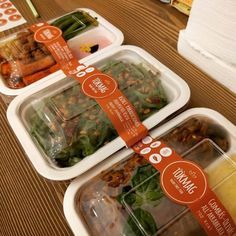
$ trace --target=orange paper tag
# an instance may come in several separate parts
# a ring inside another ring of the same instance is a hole
[[[147,135],[148,132],[146,127],[140,121],[133,106],[132,105],[118,88],[116,81],[108,75],[104,74],[92,66],[87,67],[84,65],[79,63],[73,55],[64,39],[62,37],[62,33],[60,29],[45,23],[40,23],[29,27],[34,33],[34,39],[40,43],[44,43],[66,75],[75,79],[81,83],[83,92],[88,96],[95,99],[96,101],[107,115],[120,136],[125,142],[127,146],[131,146]]]
[[[142,156],[160,172],[161,176],[161,185],[164,192],[169,198],[177,203],[187,205],[209,236],[221,236],[226,235],[231,236],[236,235],[236,226],[232,218],[214,193],[209,187],[207,181],[207,176],[201,168],[193,162],[184,160],[172,149],[163,142],[159,140],[153,140],[149,135],[132,147],[136,153]]]

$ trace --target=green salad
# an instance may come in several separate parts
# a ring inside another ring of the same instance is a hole
[[[117,236],[151,236],[160,235],[164,236],[173,235],[204,235],[203,230],[191,213],[186,211],[186,206],[181,205],[174,202],[167,197],[161,188],[160,173],[141,156],[134,154],[115,164],[89,180],[80,187],[76,197],[76,208],[81,216],[81,218],[88,229],[90,235]],[[170,146],[185,159],[192,161],[205,168],[215,161],[219,156],[219,152],[214,152],[214,147],[212,141],[218,144],[221,149],[227,152],[230,147],[230,140],[226,130],[221,126],[203,117],[192,117],[170,130],[157,139],[163,141]]]
[[[79,84],[75,83],[74,86],[68,88],[41,101],[34,108],[34,112],[30,119],[30,133],[46,154],[55,161],[58,166],[63,167],[71,166],[83,159],[85,157],[92,154],[101,147],[118,136],[116,131],[104,112],[100,108],[96,101],[84,95]],[[167,104],[167,99],[159,78],[160,74],[148,70],[141,64],[134,64],[117,61],[112,61],[101,69],[105,73],[112,76],[117,81],[119,88],[125,95],[133,105],[141,121],[147,118],[159,110]]]
[[[62,31],[63,38],[66,40],[68,40],[74,37],[89,27],[98,25],[98,21],[87,13],[88,12],[82,11],[77,11],[61,17],[51,23],[51,25],[52,25],[61,29]]]

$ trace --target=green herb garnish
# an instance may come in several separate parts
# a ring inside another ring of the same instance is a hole
[[[156,224],[155,221],[152,216],[149,212],[144,210],[140,208],[136,208],[132,213],[133,214],[129,216],[126,223],[124,227],[123,235],[128,236],[150,236],[155,234],[157,230]]]
[[[35,108],[35,113],[30,117],[31,127],[30,131],[32,135],[43,149],[46,154],[50,157],[61,167],[67,167],[73,165],[87,156],[92,154],[101,147],[112,140],[118,135],[112,124],[95,100],[91,99],[82,93],[80,83],[75,85],[61,92],[41,101],[43,105],[39,110]],[[112,76],[117,82],[119,87],[134,107],[141,121],[155,113],[167,104],[167,99],[159,79],[159,73],[155,74],[147,69],[142,65],[136,65],[119,61],[112,61],[102,68],[102,72]],[[48,117],[48,111],[50,111],[50,117]],[[45,119],[40,118],[45,116]]]

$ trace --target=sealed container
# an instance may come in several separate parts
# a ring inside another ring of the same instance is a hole
[[[27,29],[25,29],[0,41],[0,93],[10,96],[15,96],[25,92],[33,87],[60,74],[60,67],[56,62],[50,53],[44,45],[35,41],[33,32]],[[80,8],[74,11],[49,22],[50,24],[59,28],[62,30],[62,35],[75,57],[83,63],[84,60],[88,60],[104,52],[122,44],[124,39],[122,32],[95,12],[89,9]]]
[[[64,212],[68,222],[74,234],[82,236],[89,235],[118,235],[138,235],[142,236],[153,235],[206,235],[202,228],[186,206],[178,204],[166,197],[160,185],[160,175],[158,171],[148,163],[145,159],[134,153],[130,148],[117,153],[92,170],[74,180],[68,188],[64,198]],[[230,214],[236,224],[236,202],[235,204],[236,192],[235,188],[236,180],[236,127],[220,114],[212,110],[204,108],[195,108],[186,111],[158,128],[150,132],[151,136],[166,143],[185,159],[195,162],[204,169],[208,177],[208,182],[210,187],[214,192]]]
[[[77,176],[89,169],[120,149],[125,146],[124,142],[117,134],[109,120],[94,100],[87,97],[81,92],[81,87],[76,80],[65,78],[63,73],[59,76],[47,81],[43,84],[14,99],[8,109],[7,114],[10,124],[28,156],[39,173],[45,177],[50,179],[59,180],[69,179]],[[150,129],[187,104],[190,96],[190,92],[186,83],[179,77],[142,49],[132,46],[122,46],[95,58],[85,64],[91,64],[98,68],[105,73],[110,75],[118,82],[119,88],[125,95],[133,105],[140,119],[147,128]]]

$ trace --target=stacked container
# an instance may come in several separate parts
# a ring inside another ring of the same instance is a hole
[[[58,76],[61,72],[60,68],[55,61],[46,47],[39,43],[35,42],[33,34],[27,29],[7,37],[0,42],[0,93],[5,94],[5,101],[10,101],[17,95],[22,94],[26,91],[39,86],[46,81]],[[60,28],[63,32],[63,36],[72,52],[81,63],[112,49],[113,48],[122,44],[124,38],[122,32],[102,17],[95,12],[89,9],[80,8],[68,14],[50,21],[47,23]]]
[[[27,91],[24,95],[18,96],[10,105],[7,114],[10,123],[24,149],[34,166],[40,174],[49,179],[60,180],[71,179],[83,173],[117,151],[124,147],[125,143],[117,134],[109,120],[94,100],[87,97],[81,92],[81,87],[76,80],[67,78],[62,72],[60,75],[47,81],[39,86]],[[184,81],[171,71],[142,49],[132,46],[120,46],[84,63],[87,65],[93,65],[102,71],[112,76],[117,82],[121,91],[125,94],[134,107],[140,119],[149,130],[178,110],[185,106],[189,99],[190,93],[188,86]]]
[[[67,219],[75,235],[85,236],[90,235],[123,235],[151,235],[206,235],[204,231],[190,211],[186,206],[175,203],[166,197],[160,185],[160,176],[159,172],[140,156],[134,154],[131,149],[126,149],[114,155],[101,165],[74,180],[67,190],[64,199],[64,211]],[[236,192],[235,188],[236,182],[236,127],[221,115],[213,110],[202,108],[196,108],[188,110],[160,127],[150,132],[150,136],[166,143],[185,159],[195,162],[204,169],[207,175],[209,185],[228,212],[236,224]]]
[[[26,54],[31,58],[23,57],[18,58],[10,51],[3,57],[1,66],[9,65],[10,70],[1,71],[3,77],[0,82],[0,92],[12,96],[19,95],[10,104],[7,111],[7,116],[10,124],[32,164],[41,175],[50,180],[67,180],[77,177],[68,188],[64,201],[64,209],[66,217],[75,235],[163,235],[187,235],[194,232],[198,235],[203,230],[185,207],[174,203],[165,196],[160,186],[159,173],[141,157],[134,154],[132,150],[125,147],[125,143],[119,136],[106,115],[94,100],[84,95],[78,82],[68,77],[58,68],[56,63],[41,69],[49,75],[27,85],[27,79],[42,71],[34,71],[30,74],[24,74],[22,69],[29,68],[25,64],[37,63],[37,54],[44,53],[42,59],[52,59],[50,53],[41,45],[37,45],[32,40],[33,49],[26,46]],[[164,141],[174,149],[178,154],[199,164],[209,176],[209,182],[211,187],[235,219],[234,212],[235,206],[232,201],[225,200],[225,193],[235,180],[235,159],[236,147],[235,126],[219,114],[209,109],[192,109],[165,123],[169,119],[186,107],[190,97],[190,91],[188,85],[178,76],[144,50],[134,46],[119,46],[123,41],[123,36],[121,32],[96,13],[88,9],[79,9],[72,13],[54,20],[49,23],[62,29],[64,37],[76,57],[86,66],[93,65],[101,71],[115,79],[120,89],[134,107],[140,119],[150,132],[151,137]],[[18,48],[17,44],[28,44],[33,36],[26,31],[20,35],[6,39],[4,46],[9,45]],[[13,87],[12,82],[16,82],[17,88],[9,88],[9,85]],[[235,197],[235,191],[229,193],[231,198]],[[51,67],[57,69],[51,74]],[[218,171],[223,173],[218,177]]]

